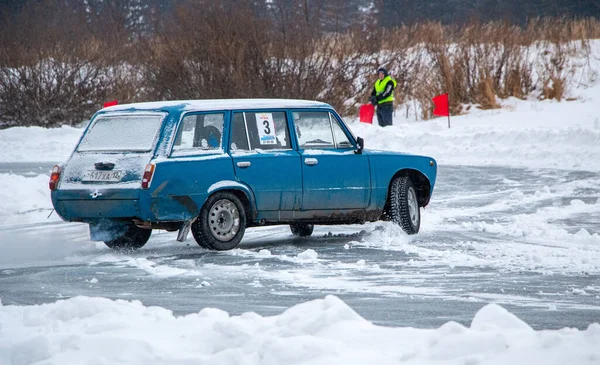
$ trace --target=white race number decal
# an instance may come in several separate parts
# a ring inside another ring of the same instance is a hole
[[[273,145],[277,144],[275,132],[275,126],[272,113],[256,113],[256,119],[257,127],[259,134],[260,145]]]

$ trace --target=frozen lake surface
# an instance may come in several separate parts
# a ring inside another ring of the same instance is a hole
[[[134,254],[113,253],[102,244],[89,241],[87,225],[63,222],[48,209],[21,212],[0,223],[0,294],[3,305],[27,305],[45,303],[80,295],[116,299],[139,300],[146,306],[157,305],[171,310],[177,315],[195,313],[206,307],[219,308],[233,315],[250,312],[266,315],[278,314],[296,304],[334,294],[365,318],[379,325],[427,328],[437,327],[451,320],[467,325],[479,309],[489,302],[498,303],[536,329],[575,327],[583,329],[600,318],[600,174],[591,172],[495,167],[440,166],[439,177],[430,205],[423,210],[421,232],[415,236],[408,236],[392,224],[380,222],[348,226],[317,226],[311,238],[294,238],[286,225],[248,229],[239,249],[226,252],[214,252],[201,249],[190,236],[185,243],[176,242],[176,233],[154,231],[150,243]],[[33,177],[50,169],[46,164],[0,164],[0,171]]]

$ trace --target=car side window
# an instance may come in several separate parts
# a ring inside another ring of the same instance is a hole
[[[186,115],[181,121],[173,147],[171,156],[181,156],[206,153],[213,153],[222,151],[222,136],[224,120],[224,113],[213,113],[211,114],[194,114]]]
[[[333,132],[331,126],[330,116],[328,112],[322,112],[306,111],[304,112],[294,112],[294,121],[296,129],[296,133],[298,138],[299,147],[303,149],[318,148],[332,148],[336,145],[334,143]]]
[[[353,145],[348,138],[346,134],[339,123],[339,121],[329,112],[330,117],[333,134],[336,148],[342,149],[345,148],[352,148]]]
[[[249,151],[251,149],[249,147],[248,136],[244,118],[244,113],[240,112],[235,112],[233,116],[231,128],[230,151],[235,152]]]
[[[232,135],[230,148],[231,152],[255,150],[292,149],[289,137],[289,131],[285,112],[239,112],[234,114],[232,126]],[[248,147],[248,140],[250,144]],[[244,138],[246,142],[243,142]]]

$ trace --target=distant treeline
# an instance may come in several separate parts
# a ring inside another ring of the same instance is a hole
[[[484,22],[501,21],[524,26],[530,19],[548,17],[563,17],[567,19],[600,18],[600,1],[596,0],[409,0],[211,0],[204,3],[220,4],[225,7],[250,6],[256,16],[267,18],[284,14],[289,17],[301,17],[314,24],[320,23],[329,31],[344,31],[354,26],[368,24],[376,24],[380,26],[390,28],[429,21],[445,24],[465,24],[475,21]],[[123,17],[128,18],[133,28],[141,22],[142,17],[147,17],[154,12],[169,16],[181,5],[190,1],[182,0],[53,0],[67,12],[80,7],[85,7],[89,13],[101,14],[105,12],[111,12],[115,9],[121,9]],[[23,7],[46,0],[0,0],[0,12],[13,16],[22,11]],[[202,5],[202,0],[194,2]]]
[[[18,125],[56,126],[83,122],[106,101],[116,99],[121,103],[151,100],[259,97],[325,100],[343,113],[353,113],[358,104],[367,101],[378,66],[386,66],[399,83],[396,96],[422,118],[430,117],[430,97],[441,92],[450,92],[453,111],[460,112],[462,105],[475,104],[484,108],[497,107],[496,98],[534,96],[561,100],[573,76],[571,57],[589,57],[589,39],[600,38],[600,22],[593,17],[580,17],[583,8],[572,7],[572,17],[532,18],[525,21],[508,17],[495,21],[462,9],[454,24],[444,17],[437,22],[410,13],[413,9],[420,14],[437,12],[419,7],[426,2],[430,7],[435,1],[407,1],[309,0],[236,1],[180,0],[168,2],[132,0],[55,0],[5,1],[0,7],[0,128]],[[458,0],[445,3],[447,15],[470,2]],[[393,11],[398,15],[394,24],[384,21]],[[472,1],[477,7],[500,2]]]
[[[500,21],[518,25],[526,25],[531,19],[549,17],[572,19],[595,18],[600,18],[600,1],[596,0],[374,0],[378,20],[381,25],[387,27],[393,27],[403,24],[412,24],[425,21],[438,21],[444,24],[465,24],[474,21],[484,22]]]

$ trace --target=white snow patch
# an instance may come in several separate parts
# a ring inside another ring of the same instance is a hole
[[[503,330],[527,331],[533,332],[531,327],[501,306],[494,304],[489,304],[477,312],[471,323],[471,329],[483,331],[493,328]]]
[[[0,200],[2,208],[0,211],[0,225],[5,223],[3,218],[15,215],[22,215],[34,211],[45,211],[47,216],[52,209],[52,204],[50,198],[50,192],[48,186],[49,176],[45,175],[40,175],[33,177],[26,177],[10,173],[6,174],[0,174]]]
[[[298,259],[302,260],[311,261],[316,260],[318,257],[318,253],[312,249],[308,249],[297,255]]]
[[[258,253],[258,255],[264,257],[268,257],[272,256],[272,255],[271,251],[270,251],[266,249],[261,249]]]
[[[74,149],[77,142],[83,132],[83,128],[77,128],[64,126],[59,128],[48,129],[39,127],[16,127],[0,130],[0,162],[24,162],[29,161],[42,162],[61,163],[67,159],[70,154]]]

